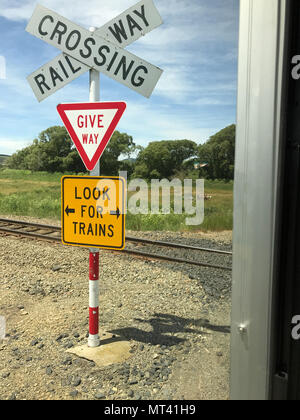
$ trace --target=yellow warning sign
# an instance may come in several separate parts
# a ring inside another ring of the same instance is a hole
[[[125,246],[125,179],[120,177],[94,177],[72,176],[65,176],[61,178],[62,212],[62,243],[69,245],[110,249],[123,249]]]

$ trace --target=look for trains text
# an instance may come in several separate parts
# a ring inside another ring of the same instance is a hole
[[[80,217],[83,218],[88,216],[91,219],[103,219],[103,215],[106,213],[111,214],[117,214],[118,216],[118,211],[114,212],[110,212],[106,210],[108,206],[104,206],[110,199],[108,192],[109,193],[110,188],[104,187],[101,189],[97,187],[92,188],[88,187],[85,187],[80,190],[75,186],[74,192],[74,196],[75,200],[90,200],[98,202],[98,200],[103,200],[103,206],[96,204],[98,205],[92,205],[80,204]],[[111,224],[107,225],[104,223],[89,223],[73,221],[72,223],[73,225],[74,234],[85,235],[99,236],[103,236],[114,237],[114,225]],[[65,211],[67,215],[75,212],[67,206]]]

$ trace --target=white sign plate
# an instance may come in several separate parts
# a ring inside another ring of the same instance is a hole
[[[122,102],[90,102],[84,103],[58,104],[57,109],[67,130],[75,145],[88,171],[92,171],[99,160],[107,145],[116,127],[126,108],[126,103]]]
[[[54,12],[42,6],[37,5],[26,29],[31,34],[63,51],[65,54],[70,55],[84,64],[101,72],[146,97],[150,96],[162,73],[162,70],[132,54],[109,41],[77,25]],[[36,84],[40,92],[43,85],[46,90],[43,80]],[[134,36],[135,26],[131,23],[131,31]],[[55,75],[58,81],[59,76]]]
[[[89,67],[68,55],[63,53],[58,56],[28,76],[27,79],[38,101],[40,102],[84,73],[89,70]]]
[[[122,47],[126,47],[147,33],[148,33],[163,23],[162,19],[152,0],[143,0],[125,11],[100,28],[96,30],[96,34]],[[66,58],[66,54],[62,53],[54,59],[45,64],[27,77],[27,79],[37,99],[40,102],[81,75],[86,71],[89,70],[89,66],[84,65],[72,57]],[[138,28],[132,27],[134,20]]]
[[[152,0],[143,0],[125,11],[100,28],[95,31],[96,34],[124,48],[162,24],[163,22],[161,17]]]

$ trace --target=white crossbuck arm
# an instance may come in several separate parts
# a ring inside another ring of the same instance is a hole
[[[146,97],[150,96],[162,73],[161,69],[123,49],[125,47],[160,25],[162,20],[152,0],[142,0],[103,26],[93,33],[70,21],[41,5],[37,5],[26,29],[31,34],[61,50],[61,54],[31,74],[27,79],[39,101],[41,101],[88,70],[93,68],[101,72]]]

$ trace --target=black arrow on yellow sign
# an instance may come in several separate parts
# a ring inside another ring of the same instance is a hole
[[[68,204],[65,210],[65,211],[67,215],[68,217],[70,213],[75,213],[75,209],[72,209],[68,207]]]
[[[121,213],[120,212],[119,208],[118,207],[116,211],[110,211],[110,215],[116,215],[117,216],[117,220],[118,219]]]

